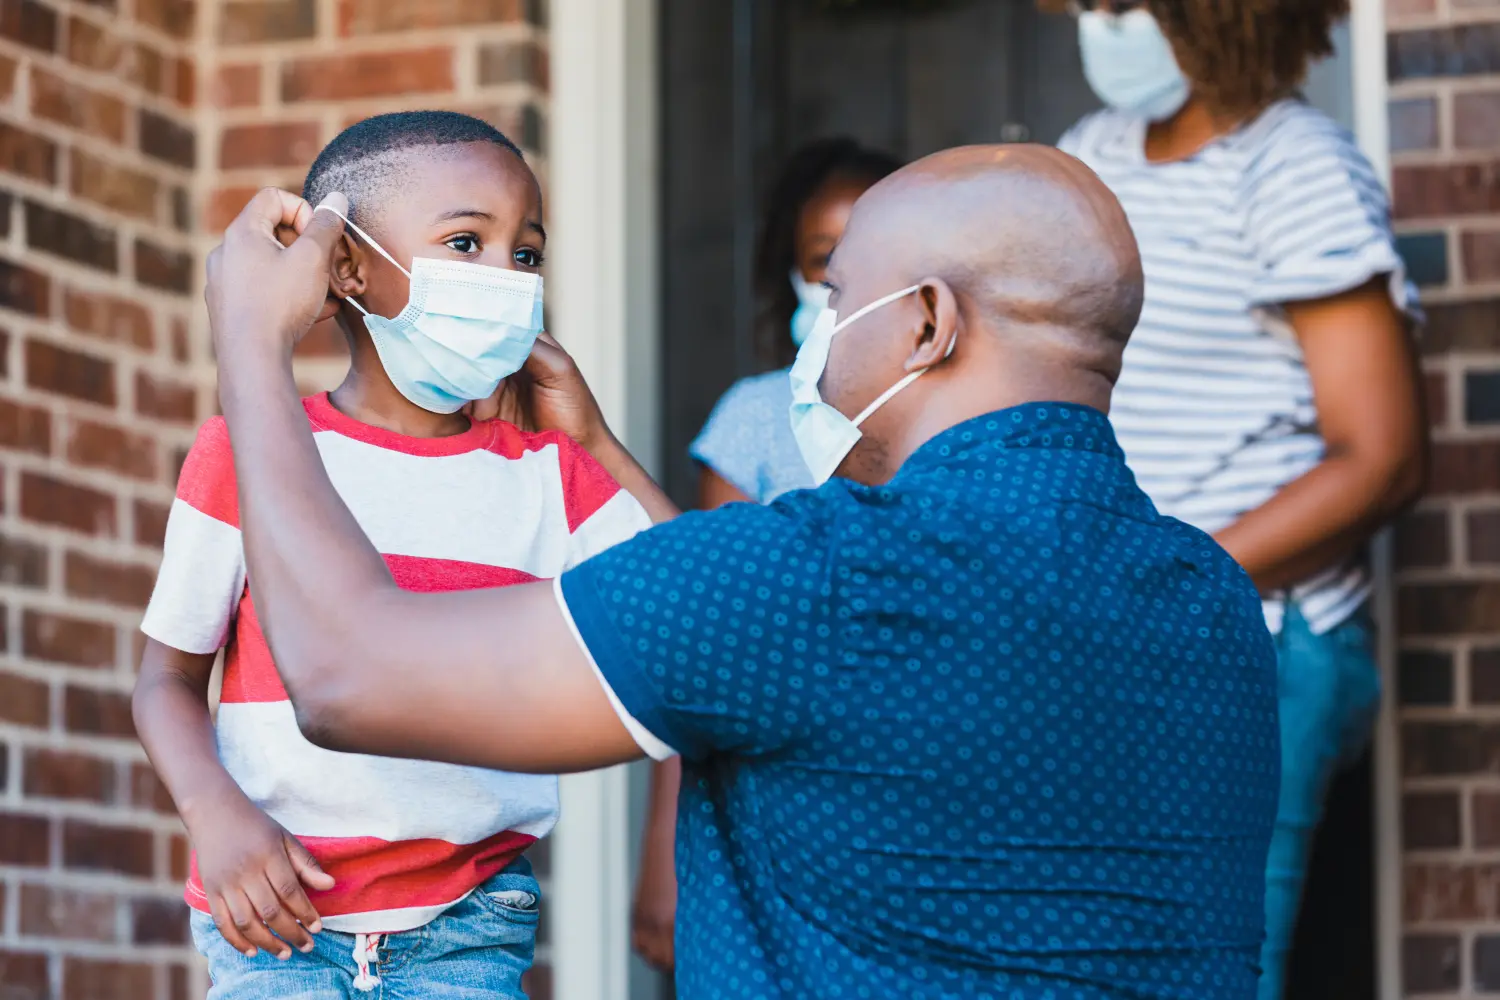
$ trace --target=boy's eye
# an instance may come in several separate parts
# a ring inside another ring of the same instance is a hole
[[[542,266],[544,259],[542,252],[532,248],[522,248],[514,252],[514,259],[520,266],[537,268]]]
[[[479,252],[479,240],[471,234],[463,234],[452,237],[444,244],[456,252],[465,255],[473,254]]]

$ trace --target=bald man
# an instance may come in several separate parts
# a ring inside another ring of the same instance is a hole
[[[1081,163],[1039,147],[950,150],[904,169],[860,199],[829,269],[837,325],[825,325],[798,366],[798,444],[833,479],[767,507],[737,505],[666,522],[551,582],[452,594],[403,593],[327,480],[290,375],[290,347],[325,307],[336,216],[274,191],[256,197],[209,261],[209,291],[224,409],[233,436],[250,577],[274,655],[306,736],[326,748],[539,772],[582,770],[676,752],[685,760],[679,826],[678,991],[685,998],[1247,998],[1254,995],[1263,911],[1262,873],[1274,811],[1278,762],[1273,650],[1251,582],[1205,534],[1158,515],[1126,469],[1106,416],[1122,350],[1142,305],[1142,272],[1121,207]],[[541,416],[571,434],[663,521],[676,512],[608,431],[566,355],[544,343],[530,361]],[[302,232],[287,250],[270,237],[279,225]]]

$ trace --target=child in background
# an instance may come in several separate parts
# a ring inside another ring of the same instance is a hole
[[[208,959],[214,1000],[292,997],[332,1000],[384,988],[426,998],[524,997],[520,981],[533,958],[540,894],[523,851],[552,829],[559,810],[556,777],[331,752],[303,738],[256,615],[241,544],[231,443],[221,417],[205,423],[185,463],[170,518],[160,576],[142,627],[148,639],[133,704],[139,735],[188,828],[196,856],[186,891],[195,943]],[[330,309],[349,340],[352,366],[341,387],[303,401],[329,476],[402,588],[428,592],[484,588],[549,578],[649,526],[647,513],[576,444],[560,433],[527,433],[501,420],[471,421],[464,410],[524,364],[542,327],[543,207],[538,182],[513,143],[481,120],[449,112],[408,112],[374,117],[347,128],[322,151],[309,172],[303,194],[313,204],[334,190],[350,197],[352,218],[330,270]],[[219,650],[227,654],[217,723],[210,718],[207,684]]]

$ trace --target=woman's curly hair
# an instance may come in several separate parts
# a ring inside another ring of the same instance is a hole
[[[1252,115],[1294,91],[1304,80],[1310,63],[1333,53],[1332,30],[1349,12],[1350,0],[1147,0],[1146,6],[1172,44],[1183,72],[1194,84],[1196,94],[1218,113]],[[1059,11],[1068,9],[1067,0],[1040,0],[1043,10]]]

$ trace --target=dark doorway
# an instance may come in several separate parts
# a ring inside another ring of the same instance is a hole
[[[1039,15],[1030,0],[956,0],[927,13],[835,13],[819,0],[662,0],[664,176],[664,453],[668,489],[681,502],[692,503],[697,472],[685,451],[719,397],[736,379],[757,370],[752,348],[751,260],[766,187],[785,156],[805,141],[840,134],[908,159],[954,145],[1033,139],[1050,143],[1095,102],[1081,76],[1071,20]]]
[[[1377,993],[1375,869],[1373,754],[1369,752],[1335,779],[1326,804],[1325,819],[1316,836],[1307,885],[1288,972],[1285,1000],[1375,1000]]]

